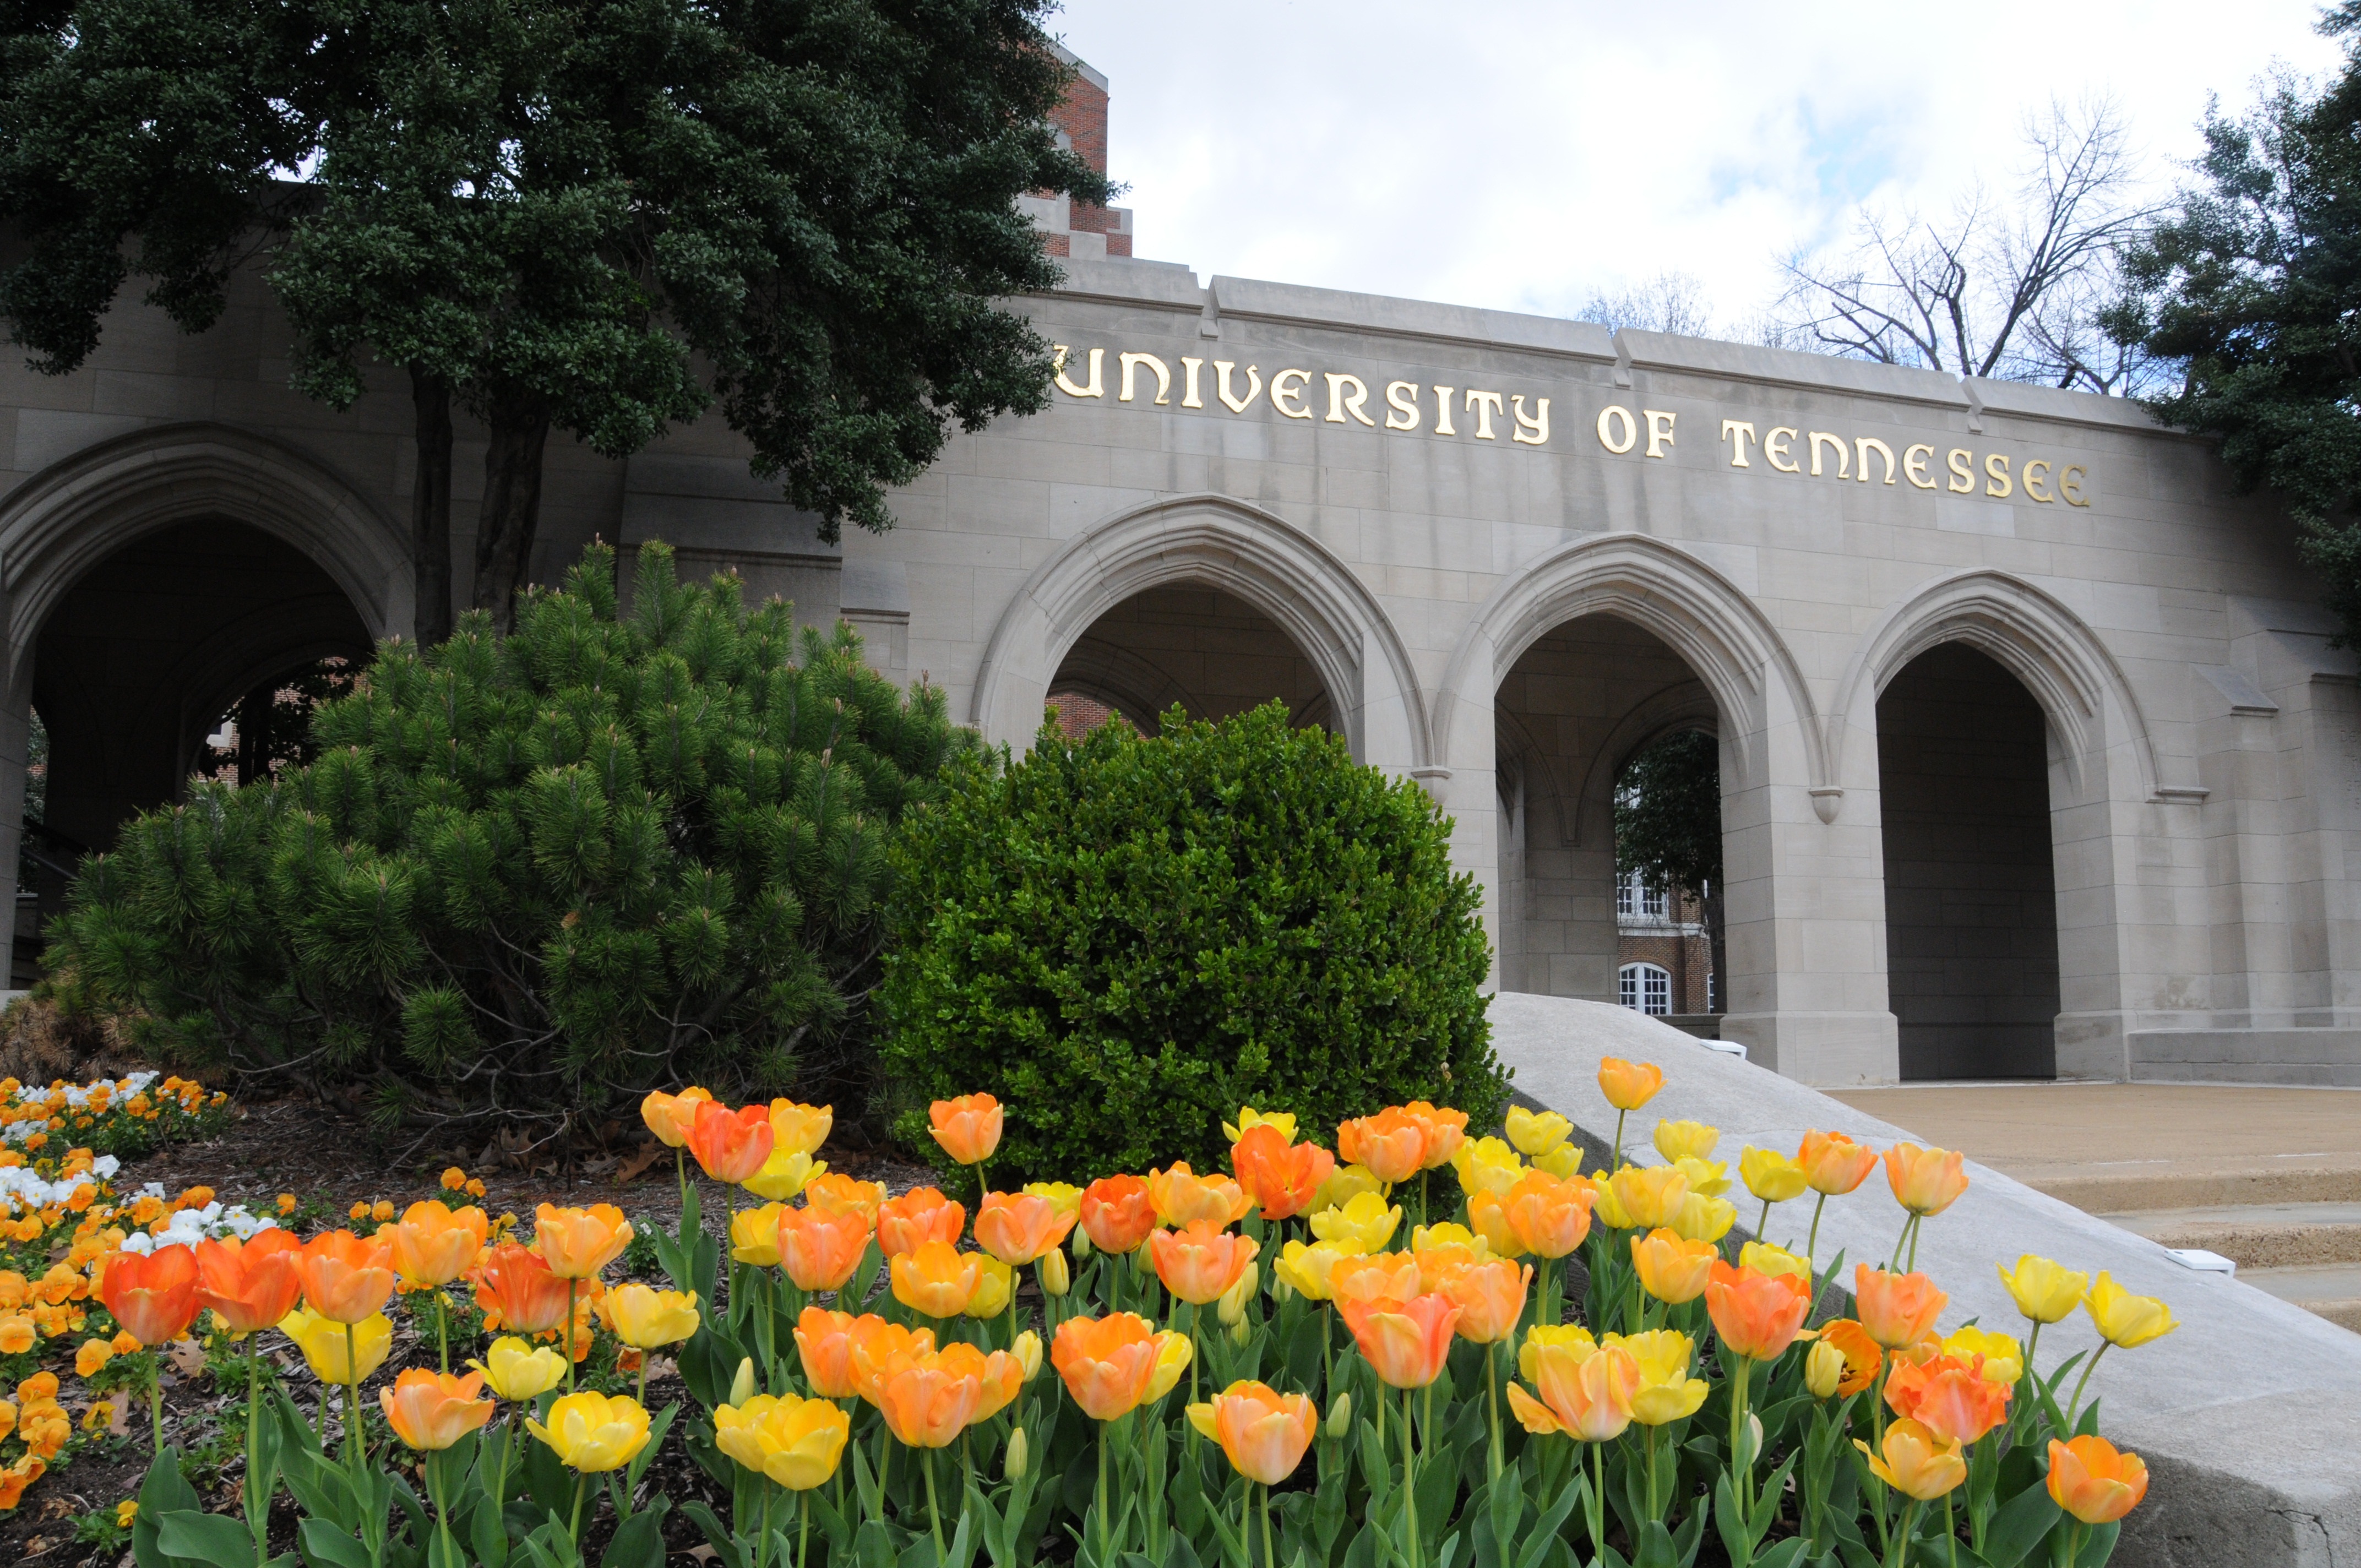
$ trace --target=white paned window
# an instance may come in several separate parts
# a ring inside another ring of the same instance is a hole
[[[1653,963],[1638,962],[1623,965],[1619,971],[1619,999],[1621,1006],[1649,1014],[1661,1015],[1670,1013],[1670,976],[1668,970]]]

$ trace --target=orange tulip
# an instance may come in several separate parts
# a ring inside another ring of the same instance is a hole
[[[448,1449],[465,1435],[486,1425],[496,1408],[492,1399],[477,1398],[485,1380],[481,1372],[458,1376],[412,1369],[402,1372],[392,1387],[379,1389],[380,1405],[396,1435],[414,1451],[430,1452]]]
[[[878,1210],[876,1228],[881,1250],[891,1260],[930,1242],[955,1244],[965,1231],[966,1210],[962,1204],[950,1201],[938,1189],[921,1186],[885,1202]]]
[[[1642,1385],[1642,1367],[1631,1352],[1617,1345],[1598,1346],[1579,1354],[1570,1345],[1549,1344],[1541,1349],[1528,1373],[1540,1398],[1528,1394],[1522,1385],[1511,1382],[1508,1389],[1510,1409],[1528,1432],[1537,1435],[1564,1434],[1578,1442],[1608,1442],[1622,1433],[1632,1420],[1634,1400]]]
[[[1080,1223],[1096,1249],[1114,1255],[1129,1254],[1140,1245],[1158,1222],[1152,1194],[1148,1181],[1136,1176],[1121,1175],[1097,1179],[1083,1190],[1079,1206]]]
[[[890,1268],[894,1298],[913,1310],[939,1320],[963,1313],[975,1293],[983,1270],[976,1255],[960,1253],[950,1242],[931,1240],[891,1258]]]
[[[643,1122],[665,1146],[679,1148],[685,1145],[694,1123],[697,1102],[711,1101],[710,1093],[700,1087],[689,1087],[676,1096],[653,1091],[643,1099],[642,1112]]]
[[[1328,1277],[1332,1298],[1341,1310],[1348,1303],[1369,1305],[1386,1304],[1387,1310],[1398,1311],[1421,1291],[1421,1271],[1414,1255],[1404,1252],[1339,1257],[1332,1266]]]
[[[1425,1293],[1398,1306],[1389,1300],[1338,1302],[1361,1354],[1382,1381],[1396,1388],[1422,1388],[1432,1383],[1442,1369],[1463,1310],[1448,1297]]]
[[[1467,1226],[1484,1242],[1491,1255],[1505,1258],[1520,1258],[1528,1255],[1529,1249],[1524,1246],[1511,1226],[1501,1193],[1480,1188],[1468,1195],[1466,1201]]]
[[[587,1278],[594,1277],[622,1254],[634,1235],[633,1228],[615,1206],[602,1203],[587,1208],[560,1208],[544,1202],[536,1208],[534,1246],[548,1262],[553,1272],[562,1278]]]
[[[1822,1324],[1817,1332],[1821,1342],[1834,1345],[1844,1358],[1844,1372],[1834,1392],[1838,1397],[1852,1395],[1871,1387],[1883,1363],[1883,1352],[1859,1321],[1840,1319]]]
[[[2083,1434],[2068,1442],[2049,1441],[2047,1490],[2058,1506],[2086,1526],[2119,1520],[2144,1498],[2149,1482],[2145,1464],[2136,1454],[2118,1451],[2110,1442],[2095,1434]]]
[[[1167,1169],[1152,1171],[1147,1182],[1159,1223],[1180,1228],[1203,1220],[1220,1227],[1243,1218],[1250,1202],[1241,1184],[1217,1172],[1198,1177],[1186,1162],[1179,1162]]]
[[[1588,1235],[1595,1194],[1586,1183],[1559,1179],[1536,1169],[1524,1174],[1499,1200],[1509,1228],[1521,1249],[1554,1261],[1577,1250]]]
[[[774,1135],[766,1105],[750,1105],[732,1111],[710,1101],[698,1103],[687,1134],[686,1146],[708,1177],[735,1186],[760,1172],[774,1150]]]
[[[1228,1232],[1211,1220],[1197,1220],[1180,1232],[1158,1230],[1149,1237],[1156,1270],[1163,1285],[1179,1299],[1201,1306],[1215,1301],[1240,1279],[1259,1251],[1257,1242]]]
[[[258,1232],[247,1239],[201,1240],[194,1249],[197,1266],[196,1306],[214,1311],[234,1334],[246,1334],[276,1326],[294,1307],[302,1288],[297,1264],[302,1246],[291,1234],[276,1227]]]
[[[1982,1377],[1978,1367],[1941,1354],[1918,1365],[1898,1359],[1889,1373],[1883,1396],[1894,1415],[1921,1422],[1941,1442],[1967,1444],[1976,1442],[2004,1420],[2009,1393],[2006,1387]]]
[[[1276,1124],[1262,1123],[1246,1128],[1231,1150],[1240,1187],[1266,1220],[1281,1220],[1303,1213],[1335,1168],[1335,1155],[1315,1144],[1290,1145]]]
[[[910,1328],[890,1322],[873,1313],[855,1319],[848,1331],[850,1340],[851,1379],[858,1395],[873,1405],[879,1403],[885,1376],[903,1363],[932,1354],[935,1345],[933,1331],[928,1327]]]
[[[1317,1432],[1319,1413],[1310,1398],[1301,1394],[1281,1394],[1259,1382],[1243,1380],[1234,1383],[1208,1403],[1189,1407],[1191,1424],[1218,1442],[1236,1471],[1250,1481],[1272,1486],[1294,1474]]]
[[[304,1245],[297,1266],[307,1304],[321,1317],[338,1323],[356,1324],[378,1313],[393,1292],[395,1281],[389,1244],[373,1239],[364,1240],[346,1229],[316,1235]]]
[[[1877,1151],[1855,1142],[1842,1133],[1813,1130],[1804,1135],[1796,1160],[1806,1170],[1806,1183],[1814,1192],[1832,1196],[1847,1195],[1857,1189],[1878,1162]]]
[[[1920,1216],[1940,1214],[1965,1190],[1970,1182],[1962,1168],[1963,1154],[1902,1143],[1889,1147],[1883,1157],[1890,1186],[1897,1201],[1910,1212]]]
[[[869,1238],[868,1226],[856,1215],[807,1206],[783,1211],[776,1226],[780,1265],[791,1281],[802,1291],[836,1290],[845,1284],[865,1252]]]
[[[1337,1154],[1346,1164],[1362,1166],[1389,1186],[1406,1180],[1426,1167],[1428,1127],[1399,1107],[1391,1107],[1373,1115],[1346,1121],[1338,1127]]]
[[[783,1098],[771,1101],[766,1115],[773,1128],[773,1152],[816,1154],[832,1131],[832,1106],[811,1106]]]
[[[1102,1318],[1071,1318],[1060,1324],[1052,1343],[1051,1362],[1079,1407],[1093,1420],[1111,1422],[1140,1405],[1154,1379],[1166,1341],[1179,1336],[1157,1332],[1146,1320],[1126,1311]]]
[[[798,1318],[795,1332],[801,1365],[815,1395],[832,1399],[854,1397],[859,1393],[852,1358],[854,1315],[807,1305]]]
[[[402,1279],[414,1286],[432,1288],[445,1285],[471,1267],[489,1237],[489,1219],[480,1208],[471,1205],[454,1212],[437,1200],[412,1204],[387,1234],[392,1266]]]
[[[495,1246],[477,1272],[476,1303],[486,1314],[486,1332],[504,1329],[524,1335],[555,1331],[566,1321],[569,1301],[568,1280],[555,1274],[540,1254],[512,1242]]]
[[[988,1093],[976,1093],[932,1102],[929,1111],[932,1135],[955,1163],[972,1167],[989,1159],[996,1150],[1004,1130],[1004,1110],[995,1098]]]
[[[1712,1243],[1686,1241],[1669,1229],[1658,1228],[1643,1236],[1634,1235],[1630,1242],[1634,1264],[1643,1288],[1658,1299],[1675,1306],[1694,1299],[1705,1293],[1719,1255]]]
[[[889,1430],[899,1442],[913,1448],[939,1449],[951,1443],[974,1420],[984,1395],[981,1377],[974,1373],[954,1370],[932,1354],[902,1362],[886,1374],[881,1381],[876,1402]]]
[[[1078,1211],[1067,1209],[1047,1197],[1023,1192],[1015,1194],[991,1193],[984,1196],[974,1223],[977,1243],[994,1257],[1012,1266],[1029,1265],[1061,1245],[1079,1219]]]
[[[806,1186],[802,1195],[807,1206],[840,1215],[851,1214],[859,1216],[864,1231],[873,1230],[886,1196],[883,1183],[858,1180],[833,1171],[812,1179]]]
[[[1794,1342],[1812,1304],[1812,1288],[1802,1279],[1791,1274],[1766,1275],[1749,1268],[1734,1268],[1717,1260],[1706,1288],[1708,1310],[1722,1346],[1737,1355],[1758,1361],[1773,1360]]]
[[[1637,1064],[1609,1057],[1602,1059],[1598,1069],[1598,1080],[1602,1091],[1610,1105],[1624,1113],[1640,1109],[1661,1090],[1664,1080],[1661,1069],[1653,1064]]]
[[[1455,1271],[1442,1291],[1463,1310],[1455,1328],[1459,1336],[1475,1343],[1493,1343],[1515,1333],[1535,1271],[1503,1258],[1471,1265]]]
[[[108,1260],[99,1287],[100,1299],[127,1333],[149,1348],[181,1339],[189,1327],[198,1308],[199,1268],[195,1253],[184,1245],[159,1247],[148,1255],[120,1251]]]
[[[1024,1365],[1017,1356],[1004,1349],[986,1353],[972,1343],[954,1342],[942,1347],[934,1357],[937,1365],[956,1376],[974,1376],[981,1395],[969,1424],[984,1422],[1012,1403],[1022,1390],[1025,1378]]]
[[[1450,1162],[1464,1143],[1467,1118],[1466,1113],[1455,1109],[1439,1108],[1425,1101],[1416,1101],[1400,1108],[1404,1116],[1419,1124],[1425,1135],[1426,1145],[1421,1168],[1432,1170]]]
[[[1857,1265],[1855,1296],[1860,1322],[1872,1339],[1889,1352],[1916,1343],[1927,1337],[1949,1297],[1923,1274],[1898,1275],[1877,1270],[1865,1264]]]

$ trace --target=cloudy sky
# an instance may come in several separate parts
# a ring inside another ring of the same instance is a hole
[[[2193,153],[2208,93],[2239,107],[2274,69],[2323,75],[2342,57],[2312,27],[2319,6],[2307,1],[1995,0],[1970,6],[1898,4],[1513,3],[1510,0],[1069,0],[1051,29],[1112,81],[1111,173],[1130,184],[1139,254],[1215,272],[1558,314],[1672,269],[1703,280],[1718,323],[1731,328],[1760,313],[1778,291],[1778,258],[1792,248],[1840,241],[1863,202],[1944,209],[1978,181],[2007,191],[2024,169],[2023,120],[2052,102],[2110,94],[2121,108],[2153,182],[2169,189]]]

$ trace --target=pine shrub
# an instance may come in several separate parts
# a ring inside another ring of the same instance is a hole
[[[983,1090],[1005,1103],[1005,1135],[992,1165],[993,1182],[1147,1169],[1180,1157],[1209,1169],[1227,1160],[1221,1124],[1243,1104],[1297,1113],[1308,1135],[1328,1141],[1337,1120],[1419,1097],[1464,1108],[1478,1126],[1498,1117],[1508,1088],[1490,1049],[1482,985],[1489,962],[1475,879],[1450,871],[1448,824],[1419,785],[1356,763],[1341,738],[1291,727],[1277,703],[1222,723],[1189,723],[1176,709],[1152,739],[1112,722],[1074,741],[1045,725],[1029,756],[1002,767],[981,756],[953,766],[942,794],[898,834],[879,1043],[900,1137],[941,1168],[945,1163],[926,1132],[928,1100]]]
[[[315,711],[316,761],[246,788],[197,781],[184,803],[141,815],[78,876],[50,948],[58,990],[79,1004],[133,1016],[148,1047],[170,1058],[366,1089],[383,1122],[449,1129],[469,1123],[535,1125],[554,1140],[657,1086],[703,1080],[721,1095],[836,1089],[866,1096],[867,999],[879,968],[891,826],[936,790],[942,763],[963,746],[938,687],[901,692],[868,668],[851,630],[796,630],[783,601],[747,609],[734,577],[681,586],[666,547],[641,546],[631,615],[618,618],[613,551],[594,545],[558,589],[528,595],[505,638],[478,612],[431,651],[389,641],[353,693]]]

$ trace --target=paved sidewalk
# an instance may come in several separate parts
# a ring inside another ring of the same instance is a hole
[[[2092,1212],[2361,1200],[2361,1091],[2140,1083],[1984,1084],[1969,1083],[1835,1091],[1833,1097],[1859,1109]]]

